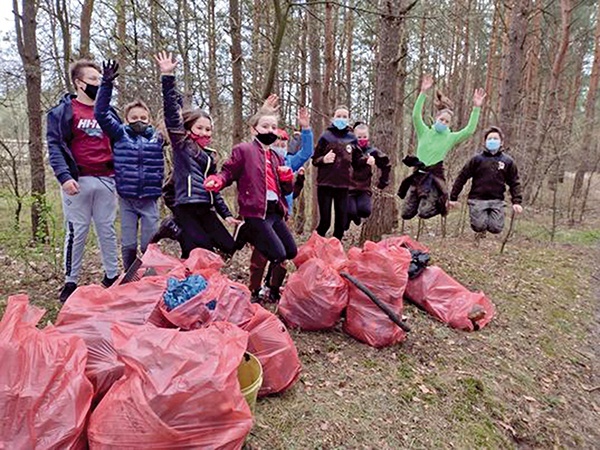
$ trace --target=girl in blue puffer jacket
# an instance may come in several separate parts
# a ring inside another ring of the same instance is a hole
[[[119,195],[121,226],[121,250],[124,267],[126,271],[136,258],[138,246],[138,228],[142,229],[139,243],[140,251],[144,253],[151,238],[158,229],[159,221],[158,199],[160,198],[164,172],[163,137],[150,123],[150,114],[147,106],[142,100],[137,100],[125,106],[125,123],[121,123],[111,110],[110,104],[112,95],[114,79],[118,76],[118,63],[111,61],[103,64],[103,78],[97,97],[94,110],[95,117],[102,130],[112,139],[116,188]]]

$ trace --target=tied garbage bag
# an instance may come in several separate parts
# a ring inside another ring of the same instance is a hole
[[[174,275],[179,277],[183,277],[190,274],[201,274],[205,276],[209,276],[213,273],[218,272],[224,265],[223,259],[218,255],[205,249],[199,248],[192,250],[187,260],[181,260],[172,256],[162,253],[158,244],[149,244],[147,249],[142,258],[142,265],[138,273],[141,276],[148,268],[152,268],[157,275]]]
[[[170,309],[168,305],[164,301],[160,303],[160,308],[163,315],[170,323],[184,330],[189,330],[196,329],[211,321],[211,310],[216,309],[216,303],[220,296],[223,289],[228,281],[226,277],[219,273],[213,273],[213,275],[206,279],[202,289],[195,295],[184,301],[177,300],[178,305]],[[192,275],[183,280],[181,291],[187,291],[187,295],[192,293],[191,285],[198,276]],[[175,286],[177,280],[173,280],[172,286]]]
[[[282,392],[289,388],[298,380],[301,370],[301,365],[295,345],[284,324],[273,314],[258,304],[253,304],[254,315],[250,321],[241,328],[249,332],[248,345],[248,351],[258,358],[263,368],[263,383],[258,395],[263,396]]]
[[[200,273],[208,275],[215,272],[219,272],[223,268],[225,264],[222,258],[214,252],[201,248],[196,248],[191,251],[188,259],[183,262],[187,270],[191,273]]]
[[[41,330],[35,327],[45,311],[29,305],[27,295],[18,295],[9,298],[7,308],[0,324],[0,449],[60,450],[65,449],[86,449],[84,428],[93,395],[93,386],[84,374],[87,352],[83,339],[73,335],[61,333],[51,326]]]
[[[435,318],[449,325],[450,327],[468,331],[474,331],[484,327],[490,322],[495,314],[494,304],[481,292],[471,292],[439,267],[432,266],[426,268],[421,275],[414,279],[409,280],[405,294],[406,298],[430,314]]]
[[[367,241],[362,250],[355,248],[351,249],[348,254],[349,261],[345,268],[346,272],[366,286],[378,299],[386,304],[398,317],[402,317],[403,305],[402,299],[408,278],[408,267],[411,261],[411,254],[406,248],[395,246],[386,247]],[[344,330],[353,337],[374,347],[384,347],[403,341],[406,337],[405,332],[396,325],[384,312],[353,284],[349,283],[349,299],[344,326]]]
[[[293,261],[298,269],[308,260],[314,258],[318,258],[324,261],[338,271],[346,262],[347,258],[341,242],[335,238],[326,238],[322,237],[315,232],[313,232],[307,242],[298,249],[298,253],[296,257]]]
[[[165,277],[147,277],[137,282],[114,286],[109,289],[94,285],[80,287],[72,294],[59,312],[56,322],[57,330],[66,333],[71,333],[83,338],[88,349],[86,374],[93,383],[95,390],[95,401],[99,400],[115,381],[122,377],[124,365],[118,358],[112,342],[111,325],[117,321],[138,325],[150,322],[154,323],[155,309],[160,303],[167,282]]]
[[[247,324],[252,318],[254,314],[251,298],[251,293],[247,287],[241,284],[224,277],[224,281],[221,285],[221,291],[217,294],[217,298],[211,301],[215,304],[208,305],[210,318],[210,322],[225,321],[240,326]]]
[[[183,280],[179,280],[174,278],[169,278],[167,284],[167,288],[163,295],[163,300],[167,311],[170,311],[186,302],[206,289],[207,285],[206,279],[200,275],[190,275]]]
[[[410,250],[412,260],[409,266],[408,273],[409,279],[413,279],[420,275],[430,263],[430,257],[428,253],[425,253],[419,250]]]
[[[185,267],[182,261],[172,256],[162,253],[158,244],[149,244],[146,251],[142,257],[142,267],[138,273],[142,273],[148,268],[153,268],[157,275],[167,275],[172,271],[176,269],[185,271]]]
[[[185,332],[177,330],[156,328],[150,325],[136,327],[119,324],[113,325],[113,337],[116,348],[125,365],[125,374],[110,390],[92,414],[88,428],[88,439],[91,450],[125,449],[130,448],[163,449],[240,449],[252,426],[252,414],[242,394],[238,378],[238,369],[247,346],[248,334],[234,325],[220,322],[201,329]]]
[[[297,272],[290,275],[277,310],[288,325],[306,330],[321,330],[334,327],[340,318],[343,310],[348,304],[348,286],[336,270],[319,258],[313,258],[304,263]]]

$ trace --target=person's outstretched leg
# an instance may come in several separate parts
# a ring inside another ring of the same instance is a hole
[[[488,224],[488,215],[485,202],[478,200],[468,200],[469,211],[470,217],[470,224],[473,231],[478,232],[482,232],[487,230]]]
[[[358,213],[358,199],[360,194],[355,191],[349,193],[348,198],[347,217],[345,229],[346,231],[349,230],[351,222],[354,221],[358,225],[360,221]]]
[[[344,235],[347,218],[348,202],[348,189],[336,188],[334,192],[334,202],[335,216],[334,231],[333,235],[341,241]]]
[[[502,200],[489,200],[488,203],[488,217],[487,230],[494,234],[498,234],[502,232],[504,227],[505,219],[505,202]]]
[[[332,205],[333,197],[332,188],[325,186],[317,186],[317,197],[319,210],[319,214],[320,218],[319,223],[316,229],[317,233],[321,236],[325,236],[330,227],[331,221],[331,217]]]
[[[372,199],[371,194],[367,191],[362,191],[356,196],[356,200],[357,216],[361,219],[365,219],[371,216],[372,210]]]
[[[419,204],[419,199],[416,188],[412,185],[409,189],[404,201],[402,208],[401,216],[403,220],[410,220],[416,216],[418,212]]]
[[[136,258],[137,254],[138,217],[138,214],[135,203],[135,199],[119,198],[119,204],[121,224],[121,253],[123,262],[124,270],[127,271]]]
[[[139,204],[138,213],[140,216],[141,227],[140,246],[140,250],[142,254],[146,251],[148,245],[153,236],[157,233],[160,222],[160,216],[158,204],[158,201],[154,199],[141,199]]]

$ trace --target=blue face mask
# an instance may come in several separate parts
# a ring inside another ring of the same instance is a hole
[[[493,154],[497,153],[500,148],[501,144],[500,140],[496,139],[490,139],[486,140],[485,146],[488,151]]]
[[[342,130],[346,129],[348,125],[348,119],[341,118],[337,118],[333,120],[333,124],[337,129]]]
[[[448,125],[445,124],[439,121],[436,121],[434,124],[434,128],[436,132],[441,133],[445,132],[448,128]]]
[[[287,151],[286,147],[281,147],[271,146],[271,149],[275,151],[277,154],[283,158],[285,158]]]

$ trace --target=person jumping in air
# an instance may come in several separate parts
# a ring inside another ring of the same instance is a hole
[[[204,111],[200,109],[180,111],[179,95],[176,90],[174,73],[178,62],[173,60],[172,55],[162,52],[155,57],[161,73],[161,77],[165,122],[173,152],[173,181],[175,192],[175,204],[174,209],[176,222],[181,228],[182,257],[187,258],[191,250],[198,247],[204,248],[212,251],[216,249],[229,256],[234,253],[234,239],[219,219],[217,213],[229,224],[236,225],[240,223],[232,215],[221,196],[204,188],[204,180],[218,171],[214,158],[214,151],[208,147],[211,141],[213,125],[210,116]]]
[[[361,225],[361,220],[370,217],[372,209],[372,198],[371,183],[373,172],[373,165],[380,169],[381,173],[377,186],[378,189],[384,189],[389,185],[390,181],[391,164],[388,156],[384,153],[371,145],[369,137],[369,128],[367,124],[359,122],[354,125],[354,134],[356,135],[359,148],[368,156],[367,165],[353,171],[352,181],[349,193],[348,206],[348,214],[346,230],[348,230],[352,221],[357,225]]]
[[[374,164],[374,158],[365,155],[358,145],[356,138],[348,124],[349,120],[349,109],[345,106],[338,106],[334,112],[331,125],[319,138],[312,161],[313,165],[317,167],[317,192],[320,220],[316,230],[319,235],[325,236],[330,226],[332,203],[335,211],[334,236],[342,241],[346,227],[349,191],[352,177],[352,171],[363,167],[368,164]]]
[[[284,165],[284,158],[273,149],[273,144],[277,141],[278,117],[275,109],[263,107],[249,121],[254,141],[238,144],[233,148],[230,158],[223,164],[220,174],[209,176],[205,182],[206,190],[217,192],[235,182],[237,183],[239,212],[245,222],[239,231],[249,243],[272,263],[274,268],[281,266],[284,261],[295,258],[297,251],[297,247],[293,237],[285,222],[287,215],[287,203],[285,197],[293,191],[293,172],[291,168]],[[278,300],[278,292],[271,293],[273,299]]]
[[[508,184],[511,196],[513,213],[520,214],[523,210],[521,188],[517,166],[513,159],[504,152],[503,142],[504,137],[500,127],[490,127],[484,134],[484,149],[465,164],[453,185],[450,196],[450,207],[456,207],[458,198],[464,186],[468,180],[473,179],[468,197],[471,227],[476,232],[489,232],[495,234],[501,233],[504,226],[505,215],[504,208],[505,204],[504,197],[505,189]]]
[[[102,129],[110,138],[113,144],[116,187],[119,197],[121,224],[121,250],[125,271],[129,268],[137,256],[138,242],[138,228],[141,224],[140,251],[144,253],[152,237],[158,229],[159,217],[158,199],[160,198],[164,173],[163,136],[152,126],[149,109],[143,101],[137,100],[125,106],[125,125],[116,119],[110,109],[114,81],[118,76],[118,64],[112,60],[103,64],[103,76],[94,110],[96,119]]]
[[[272,146],[273,150],[283,157],[285,165],[291,168],[293,172],[297,174],[294,186],[294,192],[286,196],[288,216],[291,216],[293,209],[293,199],[297,198],[304,185],[304,171],[302,167],[311,157],[313,153],[313,135],[310,125],[310,115],[305,107],[299,109],[298,116],[298,123],[301,129],[300,140],[301,145],[295,154],[288,153],[289,136],[285,130],[279,128],[276,133],[278,138]],[[268,259],[254,247],[250,262],[250,280],[249,287],[255,299],[261,298],[261,292],[269,292],[268,300],[277,301],[287,272],[284,264],[280,264],[276,267],[272,266],[269,270],[264,290],[261,286]],[[265,103],[266,106],[278,110],[278,98],[272,94]]]
[[[413,122],[418,140],[416,156],[406,156],[403,161],[406,165],[414,167],[414,172],[401,183],[398,195],[402,200],[406,197],[401,213],[403,220],[410,220],[418,214],[420,218],[427,219],[439,214],[447,215],[447,189],[443,161],[446,156],[454,147],[472,136],[476,129],[482,105],[486,95],[482,89],[477,89],[473,96],[473,109],[466,127],[456,132],[452,132],[449,128],[453,118],[452,103],[438,91],[435,103],[437,110],[434,123],[430,128],[423,120],[422,113],[427,91],[433,86],[433,80],[431,76],[425,76],[421,85],[421,90],[413,109]]]

